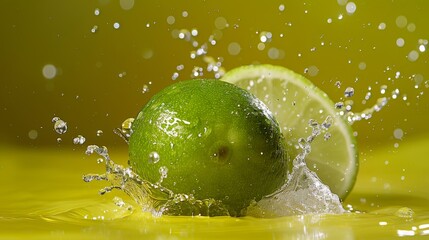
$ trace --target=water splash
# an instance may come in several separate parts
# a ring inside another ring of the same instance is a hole
[[[168,177],[168,168],[164,166],[159,167],[160,179],[155,183],[148,182],[133,172],[132,168],[119,165],[110,159],[107,148],[103,146],[89,145],[86,150],[86,154],[90,155],[95,153],[101,157],[97,159],[97,163],[105,162],[106,170],[105,174],[87,174],[82,177],[85,182],[98,181],[107,181],[110,185],[101,189],[99,193],[103,195],[115,189],[119,189],[127,194],[145,211],[151,213],[155,216],[168,215],[175,215],[226,216],[230,215],[226,207],[220,200],[212,199],[197,199],[191,194],[176,193],[162,186],[162,180]],[[246,215],[258,217],[270,217],[303,214],[320,214],[325,213],[336,214],[345,212],[337,195],[333,194],[326,185],[322,183],[315,173],[308,169],[305,159],[311,151],[311,144],[320,134],[324,134],[325,140],[329,140],[329,129],[333,122],[332,116],[328,116],[323,123],[319,124],[314,120],[309,120],[309,125],[312,129],[311,135],[306,138],[300,138],[298,142],[301,152],[293,161],[293,168],[285,185],[276,192],[251,205],[246,211]],[[129,118],[122,125],[121,129],[116,129],[116,133],[128,142],[133,119]],[[160,157],[158,153],[152,151],[148,157],[148,161],[155,162],[159,161]]]
[[[227,216],[229,214],[222,202],[214,199],[207,199],[199,200],[194,198],[193,195],[181,194],[175,194],[170,190],[161,186],[162,179],[166,177],[167,171],[165,167],[160,169],[161,176],[160,181],[154,184],[142,179],[129,167],[125,167],[118,164],[111,160],[108,153],[108,149],[104,146],[100,147],[96,145],[89,145],[85,154],[90,155],[95,153],[104,159],[106,170],[105,174],[87,174],[82,177],[85,182],[90,182],[95,180],[100,181],[106,181],[111,185],[101,189],[99,193],[103,195],[115,189],[119,189],[127,194],[141,207],[143,211],[150,212],[155,216],[168,215],[191,215],[214,216]],[[97,162],[101,162],[99,159]]]
[[[314,120],[310,119],[309,125],[312,129],[311,135],[306,138],[300,138],[297,143],[302,151],[296,157],[293,162],[293,167],[292,171],[288,177],[287,183],[280,189],[276,192],[266,197],[250,206],[247,211],[248,215],[260,217],[275,217],[291,215],[306,214],[339,214],[347,212],[343,207],[339,198],[336,194],[332,193],[327,185],[323,184],[316,174],[307,167],[305,160],[308,155],[311,151],[311,144],[322,132],[329,133],[327,131],[332,124],[333,120],[329,115],[321,125]]]

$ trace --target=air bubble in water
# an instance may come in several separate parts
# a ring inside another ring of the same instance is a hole
[[[73,142],[75,145],[79,145],[77,144],[82,145],[84,142],[85,144],[86,138],[81,135],[79,135],[73,139]]]
[[[159,162],[160,158],[159,154],[156,152],[151,152],[149,155],[149,159],[148,157],[149,163],[155,163]]]
[[[54,117],[52,120],[53,123],[54,121],[54,130],[59,134],[63,134],[67,132],[67,123],[59,118],[60,117]]]
[[[103,135],[103,131],[101,130],[97,130],[96,134],[98,137]]]

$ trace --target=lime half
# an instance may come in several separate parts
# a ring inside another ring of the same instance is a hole
[[[226,73],[221,80],[232,83],[252,93],[265,103],[279,122],[281,130],[287,142],[287,150],[292,160],[299,152],[298,139],[309,137],[313,131],[308,122],[312,119],[322,124],[328,116],[332,116],[333,122],[326,134],[321,135],[314,140],[311,145],[311,152],[306,159],[307,166],[316,173],[323,183],[329,186],[332,192],[336,194],[343,200],[352,189],[356,179],[358,168],[358,157],[355,140],[350,125],[337,112],[333,103],[326,94],[304,77],[284,67],[268,65],[250,65],[236,68]]]

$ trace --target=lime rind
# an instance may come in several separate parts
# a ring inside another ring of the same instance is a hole
[[[266,65],[251,65],[239,67],[228,71],[221,80],[236,84],[252,93],[266,104],[276,118],[287,141],[287,149],[293,159],[298,153],[298,139],[308,137],[312,130],[309,126],[308,121],[312,118],[321,124],[329,115],[334,121],[328,131],[330,135],[329,141],[322,136],[317,137],[311,145],[312,151],[306,158],[307,166],[317,173],[322,182],[328,185],[334,193],[344,200],[353,187],[358,172],[358,158],[356,141],[351,127],[335,108],[332,100],[308,79],[284,67],[264,64]]]

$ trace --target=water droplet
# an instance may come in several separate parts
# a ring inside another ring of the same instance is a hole
[[[61,143],[62,142],[62,138],[59,137],[56,139],[57,143]]]
[[[174,72],[171,78],[172,80],[176,80],[179,76],[179,73],[175,72]]]
[[[122,72],[118,74],[118,77],[121,78],[125,77],[127,73],[126,72]]]
[[[47,79],[53,79],[57,74],[57,69],[54,65],[50,64],[47,64],[43,67],[42,72],[43,76]]]
[[[271,42],[272,37],[272,33],[270,32],[263,31],[259,34],[260,42],[263,43]]]
[[[338,88],[342,87],[341,86],[341,82],[340,81],[336,81],[334,85]]]
[[[134,0],[120,0],[120,5],[123,10],[129,10],[133,8],[134,6]]]
[[[393,134],[395,138],[401,140],[404,134],[402,129],[398,128],[394,130]]]
[[[38,131],[33,129],[34,130],[30,130],[28,133],[28,137],[33,140],[37,139],[38,135]]]
[[[79,135],[73,139],[73,142],[75,145],[79,145],[77,144],[82,145],[84,142],[85,144],[86,138],[81,135]]]
[[[403,28],[407,26],[407,18],[404,16],[399,16],[397,17],[395,22],[396,22],[397,27],[402,28]]]
[[[147,60],[152,58],[154,54],[153,50],[151,49],[145,49],[144,51],[143,49],[142,56],[143,58]]]
[[[327,132],[324,134],[324,140],[327,141],[331,138],[331,133]]]
[[[352,14],[355,13],[356,9],[357,8],[355,3],[353,2],[348,2],[346,6],[346,10],[348,14]]]
[[[97,163],[100,164],[104,162],[104,159],[102,158],[97,158]]]
[[[403,47],[405,43],[405,40],[402,38],[398,38],[396,41],[396,45],[399,47]]]
[[[333,122],[333,120],[332,116],[327,116],[325,120],[322,124],[322,126],[324,129],[328,129],[332,126]]]
[[[378,27],[379,30],[385,30],[386,28],[386,23],[383,22],[379,24]]]
[[[54,130],[59,134],[63,134],[67,132],[67,123],[59,118],[60,117],[54,117],[52,120],[53,123],[54,121]]]
[[[397,99],[400,93],[399,89],[394,89],[396,90],[392,91],[391,95],[392,99]]]
[[[419,57],[419,53],[415,50],[411,50],[413,51],[410,51],[407,57],[409,61],[413,62],[417,60]]]
[[[98,31],[98,26],[96,25],[94,25],[91,29],[91,33],[96,33],[97,29]]]
[[[319,72],[319,68],[317,66],[311,65],[313,66],[309,66],[307,69],[307,74],[312,77],[316,76],[316,74],[317,76]]]
[[[413,217],[415,213],[414,212],[411,208],[405,207],[403,207],[399,209],[395,212],[395,216],[402,218],[411,218]]]
[[[96,8],[94,11],[94,15],[97,16],[100,14],[100,9]]]
[[[382,85],[381,87],[380,85],[380,92],[381,94],[385,94],[387,89],[387,86],[386,85]]]
[[[127,131],[131,130],[132,125],[134,121],[134,118],[129,118],[124,121],[123,122],[121,126],[122,128],[122,130]]]
[[[223,17],[218,17],[215,19],[215,23],[214,23],[216,28],[220,30],[221,30],[229,26],[227,20]]]
[[[278,8],[279,10],[279,11],[283,12],[285,9],[285,5],[284,4],[280,4]]]
[[[149,155],[149,160],[148,158],[149,163],[155,163],[159,162],[160,158],[159,154],[156,152],[151,152]]]
[[[184,69],[184,65],[182,64],[181,64],[177,66],[176,69],[178,71],[182,71]]]
[[[354,88],[351,87],[347,87],[344,93],[345,97],[352,97],[354,94]]]
[[[167,18],[167,22],[170,26],[171,25],[175,23],[175,17],[173,16],[168,16]]]
[[[410,32],[414,32],[416,29],[416,25],[413,23],[409,23],[407,26],[407,30]]]
[[[365,70],[366,68],[367,67],[365,62],[360,62],[358,66],[359,69],[361,70]]]
[[[103,135],[103,131],[101,130],[97,130],[96,134],[98,137]]]
[[[342,6],[346,5],[348,0],[337,0],[337,3]]]
[[[142,89],[142,93],[146,93],[149,92],[149,86],[145,84],[144,84]]]
[[[336,102],[338,103],[334,103],[336,104],[334,105],[336,109],[342,109],[344,106],[344,102]]]
[[[231,55],[235,56],[239,54],[241,50],[241,47],[239,43],[235,42],[231,42],[228,46],[228,53]]]

